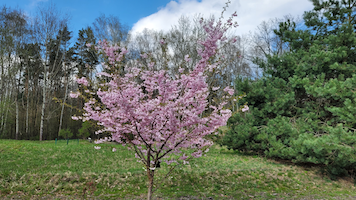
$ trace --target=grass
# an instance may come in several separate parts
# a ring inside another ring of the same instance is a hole
[[[147,193],[146,176],[141,164],[136,161],[132,152],[120,145],[110,144],[102,144],[102,149],[98,150],[93,149],[94,144],[82,140],[78,143],[70,140],[69,145],[64,142],[45,141],[41,142],[31,141],[0,140],[0,199],[131,199],[144,199]],[[154,194],[154,199],[270,199],[356,199],[356,189],[352,180],[348,179],[331,180],[318,174],[316,168],[311,167],[307,168],[278,162],[255,156],[246,156],[218,146],[213,146],[206,156],[191,161],[189,165],[184,166],[176,170],[166,179],[163,178],[168,171],[168,166],[164,164],[156,171],[155,182],[161,185]],[[113,147],[117,148],[116,152],[110,151]]]

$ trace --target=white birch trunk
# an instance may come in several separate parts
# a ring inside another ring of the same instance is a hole
[[[0,125],[0,136],[3,132],[4,128],[4,114],[3,114],[5,110],[5,106],[3,105],[5,101],[4,102],[5,97],[4,95],[5,91],[4,80],[5,79],[4,72],[4,64],[2,56],[1,55],[0,61],[1,59],[1,67],[0,84],[0,112],[1,116]]]
[[[59,136],[59,134],[61,130],[62,123],[64,111],[64,107],[66,102],[68,89],[68,82],[67,78],[68,79],[66,76],[66,80],[65,87],[66,87],[65,90],[65,96],[62,104],[62,108],[60,118],[59,129],[58,134],[58,138]]]
[[[3,133],[6,129],[6,125],[8,114],[9,109],[7,105],[6,108],[4,109],[6,109],[4,122],[3,131]],[[10,89],[10,93],[9,96],[11,97],[12,92]]]
[[[46,92],[47,76],[47,67],[45,64],[44,69],[45,69],[44,72],[44,77],[43,82],[44,80],[43,87],[43,100],[41,112],[40,129],[40,136],[39,140],[42,141],[43,135],[44,118],[45,113],[46,97]]]
[[[29,67],[27,67],[27,74],[28,72],[26,87],[26,99],[27,97],[26,104],[26,129],[25,131],[27,137],[29,134],[29,102],[30,104],[29,99],[29,76],[30,72],[29,71]],[[29,65],[28,62],[27,65]]]

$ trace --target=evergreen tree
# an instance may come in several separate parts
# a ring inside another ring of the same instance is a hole
[[[78,77],[83,77],[83,76],[87,77],[92,78],[92,75],[95,69],[93,67],[98,64],[98,57],[94,49],[90,48],[88,48],[87,44],[96,45],[96,40],[94,36],[94,34],[91,28],[87,26],[87,28],[79,30],[78,38],[77,41],[74,46],[74,54],[75,52],[74,60],[75,64],[76,62],[76,67],[78,71]]]
[[[280,55],[268,56],[267,62],[260,62],[259,66],[264,70],[264,78],[255,82],[239,79],[236,83],[236,88],[240,94],[244,92],[248,95],[241,103],[248,102],[251,112],[245,116],[237,114],[229,119],[230,130],[226,133],[223,144],[233,149],[257,152],[262,153],[270,157],[275,157],[292,160],[299,163],[305,162],[325,165],[325,168],[330,175],[343,175],[356,169],[356,134],[348,130],[356,128],[355,114],[356,116],[356,97],[353,90],[356,86],[356,77],[355,48],[356,44],[355,23],[356,0],[331,0],[325,1],[313,0],[314,10],[304,13],[305,30],[296,30],[295,22],[289,21],[280,24],[279,30],[274,32],[284,41],[288,43],[291,51]]]
[[[75,63],[74,69],[76,70],[76,77],[86,77],[91,82],[96,79],[94,76],[96,69],[95,67],[99,65],[99,58],[97,54],[95,49],[93,48],[96,44],[96,39],[94,35],[93,31],[91,27],[80,29],[78,34],[78,38],[72,49],[74,55],[72,58],[73,63]],[[71,99],[71,105],[77,108],[82,109],[84,104],[83,100],[79,99]],[[70,119],[70,127],[74,130],[78,130],[82,127],[82,123]],[[79,114],[79,110],[77,111],[73,110],[72,114]],[[79,130],[77,136],[82,137],[83,135]],[[76,84],[71,90],[73,91],[77,90]],[[83,88],[79,88],[79,91],[84,92]],[[91,86],[93,85],[89,85],[87,89],[92,89]]]

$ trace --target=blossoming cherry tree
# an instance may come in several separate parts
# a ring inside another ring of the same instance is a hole
[[[180,67],[178,75],[172,76],[165,70],[153,70],[154,62],[148,62],[148,70],[144,70],[138,65],[134,67],[125,67],[125,74],[101,72],[97,75],[106,77],[109,81],[101,85],[102,87],[95,91],[97,98],[88,99],[84,106],[84,113],[82,117],[72,116],[76,120],[93,120],[103,127],[98,133],[107,132],[111,133],[111,137],[102,139],[95,143],[112,140],[127,146],[135,152],[135,156],[146,168],[148,179],[148,199],[152,199],[152,193],[155,171],[161,162],[171,163],[185,161],[189,156],[197,158],[203,155],[213,143],[204,137],[211,134],[221,126],[225,125],[232,112],[224,107],[230,97],[234,94],[234,90],[229,87],[220,90],[226,94],[225,100],[217,106],[210,105],[207,99],[209,92],[209,86],[206,82],[206,72],[217,67],[212,58],[218,52],[218,42],[236,42],[227,40],[224,34],[232,25],[231,17],[226,24],[222,24],[221,20],[200,20],[207,34],[206,40],[200,42],[204,49],[198,51],[201,58],[193,70],[185,74]],[[102,41],[97,48],[106,56],[108,61],[104,66],[109,69],[113,69],[121,64],[127,51],[125,48],[109,45],[107,41]],[[76,81],[84,87],[88,86],[88,81],[83,77]],[[71,97],[76,98],[83,94],[77,93],[71,93]],[[193,153],[187,154],[185,149],[194,149]],[[147,53],[140,56],[149,61]],[[188,54],[184,61],[190,62]],[[219,90],[217,86],[210,91]],[[209,114],[205,111],[210,107]],[[164,39],[160,43],[164,45]],[[87,89],[83,91],[90,93]]]

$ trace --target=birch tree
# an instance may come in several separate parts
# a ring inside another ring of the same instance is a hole
[[[34,29],[39,44],[41,44],[41,55],[43,60],[42,64],[43,70],[42,93],[42,105],[41,112],[40,131],[39,140],[42,141],[43,137],[43,132],[45,116],[45,111],[48,99],[47,97],[48,95],[49,80],[58,72],[56,66],[50,66],[49,60],[50,50],[50,46],[51,40],[55,39],[56,34],[57,35],[58,31],[62,29],[67,23],[68,19],[67,17],[62,17],[60,13],[56,9],[54,4],[50,2],[50,4],[46,6],[38,7],[38,12],[36,17],[34,21]],[[53,65],[57,65],[57,62],[54,62]],[[58,53],[55,58],[58,58]]]
[[[93,29],[95,36],[96,40],[105,40],[109,41],[114,44],[119,44],[126,40],[128,32],[128,27],[120,22],[119,18],[115,16],[111,15],[109,16],[105,16],[105,14],[101,14],[100,16],[96,18],[93,24]]]
[[[68,49],[69,44],[70,45],[69,41],[71,38],[71,32],[69,32],[67,27],[65,26],[59,33],[57,37],[57,39],[60,43],[61,52],[62,56],[62,60],[61,62],[63,66],[64,78],[64,96],[62,105],[61,110],[59,124],[58,137],[61,130],[62,126],[64,111],[64,106],[66,102],[68,92],[69,82],[69,78],[71,74],[72,69],[72,65],[70,61],[73,54],[73,49]]]

